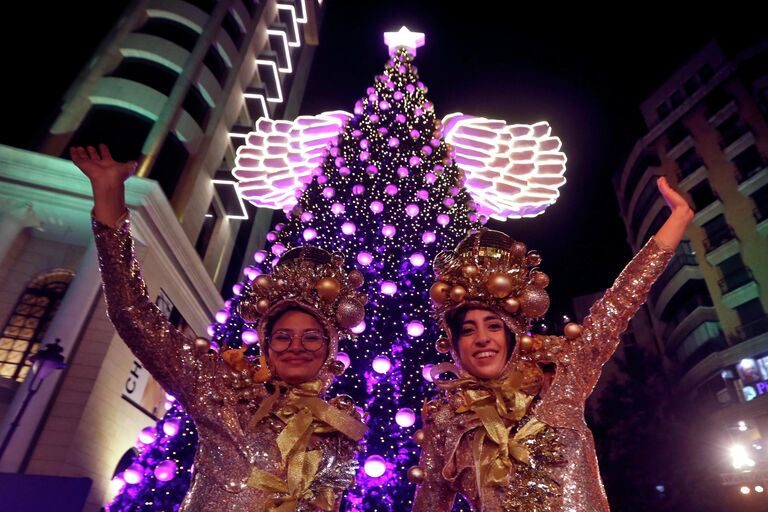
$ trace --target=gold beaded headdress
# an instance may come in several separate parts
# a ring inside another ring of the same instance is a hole
[[[540,255],[534,251],[529,251],[523,242],[517,241],[501,232],[484,228],[469,235],[452,251],[443,251],[434,258],[433,267],[437,281],[430,288],[435,314],[443,329],[450,336],[450,320],[453,313],[465,306],[488,308],[498,314],[515,335],[525,335],[530,329],[532,320],[544,315],[549,306],[549,296],[544,289],[549,283],[548,276],[536,268],[541,262]],[[444,338],[438,341],[437,349],[442,352],[449,352],[452,348],[449,340]]]
[[[289,250],[282,255],[271,273],[259,276],[245,288],[237,308],[238,313],[246,323],[257,323],[261,354],[266,354],[266,328],[271,318],[292,307],[303,309],[315,316],[322,325],[330,339],[328,354],[323,369],[335,374],[341,373],[336,358],[339,337],[354,337],[351,328],[359,324],[364,318],[364,307],[368,300],[367,296],[358,290],[364,281],[363,274],[356,270],[347,273],[343,268],[344,258],[341,253],[330,253],[314,246],[303,246]]]

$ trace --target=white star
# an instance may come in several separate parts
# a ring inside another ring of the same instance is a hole
[[[408,53],[414,56],[416,55],[416,49],[424,45],[425,43],[425,33],[412,32],[404,26],[397,32],[390,32],[384,33],[384,41],[388,46],[390,56],[393,56],[398,47],[405,47],[408,49]]]

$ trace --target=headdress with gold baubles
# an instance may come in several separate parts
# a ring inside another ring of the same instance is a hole
[[[436,256],[433,263],[436,280],[430,290],[435,316],[448,336],[437,341],[436,349],[441,352],[451,352],[455,363],[460,367],[460,360],[451,343],[450,321],[453,314],[465,307],[473,307],[491,310],[501,318],[517,339],[515,350],[525,359],[534,358],[542,362],[551,358],[541,346],[542,340],[528,336],[533,319],[542,317],[549,307],[550,299],[544,288],[549,284],[548,276],[536,268],[541,262],[541,256],[535,251],[529,251],[524,243],[513,239],[504,233],[484,228],[469,235],[457,245],[455,250],[443,251]]]
[[[367,296],[358,290],[364,281],[363,274],[356,270],[347,273],[343,268],[344,258],[341,253],[330,253],[314,246],[303,246],[289,250],[282,255],[271,273],[258,276],[244,290],[237,308],[238,313],[246,323],[257,323],[261,364],[265,364],[267,325],[271,319],[288,309],[294,307],[307,311],[319,321],[329,338],[328,355],[317,377],[328,387],[335,376],[343,372],[343,364],[337,358],[339,337],[354,338],[351,328],[359,324],[364,318],[364,307],[368,300]]]

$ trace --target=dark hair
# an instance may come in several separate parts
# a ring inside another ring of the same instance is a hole
[[[461,329],[467,314],[471,310],[481,310],[496,314],[492,309],[475,306],[464,306],[452,313],[448,319],[449,332],[454,351],[459,354],[459,340],[461,336]],[[507,361],[510,357],[515,345],[515,335],[504,322],[503,324],[507,342]]]

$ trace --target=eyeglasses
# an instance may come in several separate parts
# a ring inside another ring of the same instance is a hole
[[[269,346],[275,353],[282,353],[289,349],[293,339],[299,338],[302,346],[306,350],[310,352],[315,352],[323,348],[325,342],[328,338],[320,331],[306,331],[300,335],[281,330],[273,333],[268,339]]]

